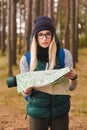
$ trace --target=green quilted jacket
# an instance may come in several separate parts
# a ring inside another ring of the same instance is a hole
[[[69,112],[70,108],[70,96],[68,95],[52,95],[42,92],[38,91],[33,89],[31,94],[28,99],[27,107],[26,111],[27,109],[27,114],[33,117],[43,118],[47,119],[52,118],[50,119],[57,117],[57,116],[61,116]],[[46,63],[44,62],[38,61],[38,65],[36,69],[36,71],[39,70],[45,70]],[[56,67],[55,65],[54,69],[57,69],[61,68],[60,61],[59,63],[59,59],[57,56],[56,61]]]

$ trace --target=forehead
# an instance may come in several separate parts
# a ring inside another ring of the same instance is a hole
[[[52,32],[48,30],[44,30],[37,33],[45,33],[50,32],[50,33]]]

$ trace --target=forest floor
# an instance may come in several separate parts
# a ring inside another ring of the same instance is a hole
[[[0,57],[0,130],[29,130],[29,116],[25,121],[26,111],[26,102],[23,97],[20,93],[18,93],[16,88],[7,88],[6,82],[7,74],[7,58],[6,56],[2,57],[4,56]],[[70,130],[87,130],[87,47],[85,50],[85,48],[79,50],[79,57],[78,62],[75,69],[77,71],[78,75],[78,86],[75,91],[74,91],[70,93],[71,97],[71,102],[70,119],[70,126],[69,124]],[[15,69],[14,73],[17,74],[19,73],[19,67],[17,66],[13,68]]]

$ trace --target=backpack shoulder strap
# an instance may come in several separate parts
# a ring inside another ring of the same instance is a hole
[[[63,48],[60,48],[59,53],[60,62],[63,69],[65,66],[65,53]]]
[[[25,55],[28,65],[30,65],[30,61],[31,55],[30,57],[30,52],[26,52],[28,53],[25,53]]]

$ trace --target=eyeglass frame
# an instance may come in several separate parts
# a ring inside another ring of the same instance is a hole
[[[51,39],[53,35],[52,34],[51,32],[46,32],[48,33],[43,34],[45,33],[38,33],[37,35],[38,39],[43,39],[44,37],[48,39]],[[47,34],[48,34],[48,35],[47,36]]]

